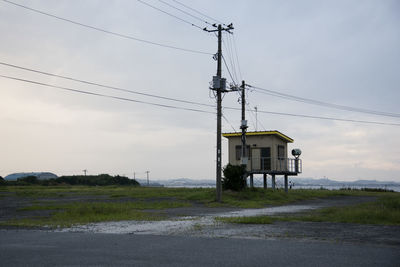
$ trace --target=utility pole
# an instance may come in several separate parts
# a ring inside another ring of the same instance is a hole
[[[247,172],[248,156],[246,152],[247,148],[246,143],[246,131],[248,127],[247,125],[247,121],[245,117],[245,108],[246,104],[245,95],[245,85],[246,87],[245,81],[242,81],[241,90],[241,104],[242,108],[241,125],[240,127],[242,131],[241,139],[242,143],[241,160],[241,165],[244,166],[245,171],[243,175],[243,179],[246,185],[247,183],[246,179],[247,177]],[[252,182],[252,173],[250,178]]]
[[[82,171],[84,172],[84,176],[86,176],[87,172],[87,170],[85,169]]]
[[[222,197],[222,186],[221,182],[222,166],[222,160],[221,153],[222,155],[221,140],[221,129],[222,107],[222,92],[227,92],[226,87],[226,80],[222,78],[222,31],[227,31],[225,32],[232,33],[229,31],[234,29],[232,23],[223,28],[220,23],[219,25],[214,24],[212,25],[218,29],[210,30],[206,28],[202,30],[209,32],[217,32],[218,38],[217,66],[217,74],[213,78],[213,86],[211,89],[216,91],[217,97],[217,137],[216,160],[216,201],[221,203]]]
[[[147,186],[149,186],[149,172],[151,171],[146,171],[147,179]]]
[[[136,172],[133,173],[134,179],[136,179]]]
[[[240,127],[242,131],[242,134],[241,139],[242,143],[241,164],[243,165],[247,165],[246,148],[246,129],[248,128],[246,119],[245,118],[245,106],[246,102],[245,97],[245,81],[242,81],[241,90],[241,100],[242,108],[241,125]]]

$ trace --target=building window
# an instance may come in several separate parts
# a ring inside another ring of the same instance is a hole
[[[236,156],[236,160],[240,160],[241,158],[242,150],[241,152],[242,147],[241,145],[237,145],[235,148]],[[246,146],[245,157],[249,157],[250,155],[250,146],[248,145]]]

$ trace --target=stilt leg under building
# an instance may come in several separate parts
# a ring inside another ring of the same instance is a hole
[[[284,180],[285,188],[285,192],[288,193],[288,175],[284,175]]]
[[[264,189],[267,189],[267,174],[264,173],[263,176],[263,183]]]
[[[275,190],[276,188],[275,174],[272,174],[272,189]]]
[[[254,187],[253,178],[253,174],[250,174],[250,188],[253,188]]]

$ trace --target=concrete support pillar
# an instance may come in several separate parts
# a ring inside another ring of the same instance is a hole
[[[254,187],[253,178],[253,174],[250,174],[250,188],[253,188]]]
[[[264,173],[263,176],[263,185],[264,189],[267,189],[267,174]]]
[[[276,188],[275,174],[272,174],[272,189],[275,190]]]
[[[288,193],[288,175],[284,175],[284,179],[285,189],[285,193]]]

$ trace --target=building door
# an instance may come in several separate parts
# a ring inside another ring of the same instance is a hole
[[[260,162],[261,154],[261,149],[257,148],[253,148],[251,154],[251,159],[252,169],[253,171],[257,171],[261,170],[261,160]]]
[[[281,145],[278,145],[278,162],[277,170],[282,171],[286,171],[287,168],[286,167],[285,148],[285,147]]]
[[[260,150],[261,160],[260,165],[261,163],[261,169],[264,170],[271,170],[271,155],[270,151],[271,151],[269,147],[265,147],[267,148],[261,148]]]

